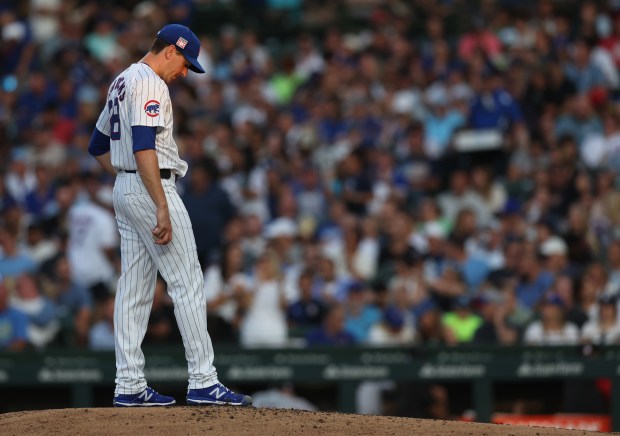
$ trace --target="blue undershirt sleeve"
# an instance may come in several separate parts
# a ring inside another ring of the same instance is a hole
[[[93,156],[100,156],[110,151],[110,137],[106,135],[100,131],[96,128],[95,128],[91,137],[88,148],[89,153]]]
[[[156,127],[137,125],[139,126],[131,126],[132,131],[133,151],[135,153],[139,151],[150,149],[155,149],[155,143]]]

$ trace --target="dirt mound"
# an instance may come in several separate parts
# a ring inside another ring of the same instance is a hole
[[[602,434],[583,431],[488,424],[439,421],[391,417],[378,417],[358,415],[273,409],[241,408],[220,406],[198,407],[177,407],[163,408],[141,408],[125,409],[111,408],[65,409],[15,412],[0,415],[0,434],[7,435],[91,434],[100,435],[181,435],[190,434],[261,435],[322,434],[337,435],[510,435],[519,436],[530,435],[561,436]]]

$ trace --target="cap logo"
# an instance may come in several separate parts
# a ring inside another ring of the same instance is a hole
[[[179,37],[176,43],[176,46],[180,47],[181,49],[185,49],[186,45],[187,45],[188,41],[182,37]]]

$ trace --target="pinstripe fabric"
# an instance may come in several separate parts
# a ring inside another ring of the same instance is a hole
[[[161,180],[168,200],[174,239],[163,247],[153,242],[151,230],[156,225],[154,205],[138,174],[119,173],[114,188],[113,200],[122,241],[122,274],[118,285],[115,308],[115,326],[117,371],[116,394],[131,394],[141,392],[146,386],[143,370],[144,358],[140,346],[145,334],[151,308],[157,269],[168,285],[168,291],[174,303],[176,317],[185,347],[189,376],[189,389],[199,389],[218,383],[216,371],[213,365],[214,355],[211,340],[207,331],[206,310],[206,301],[203,291],[203,275],[197,258],[195,240],[187,211],[176,190],[173,179]]]
[[[173,137],[173,125],[172,106],[168,88],[165,82],[147,65],[143,63],[137,63],[131,65],[113,81],[108,91],[106,105],[101,113],[96,125],[97,129],[111,138],[110,144],[111,152],[111,163],[117,169],[136,170],[137,167],[133,153],[133,145],[131,131],[131,126],[142,126],[157,127],[156,142],[156,151],[160,168],[169,168],[180,177],[184,176],[187,170],[187,163],[180,159],[177,146]]]

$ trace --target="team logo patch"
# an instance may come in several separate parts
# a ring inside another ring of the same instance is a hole
[[[155,117],[159,116],[160,108],[160,104],[158,101],[154,100],[150,100],[146,102],[144,106],[144,110],[147,115],[151,117]]]
[[[176,43],[176,45],[182,49],[184,49],[186,46],[188,42],[187,40],[182,37],[179,37]]]

